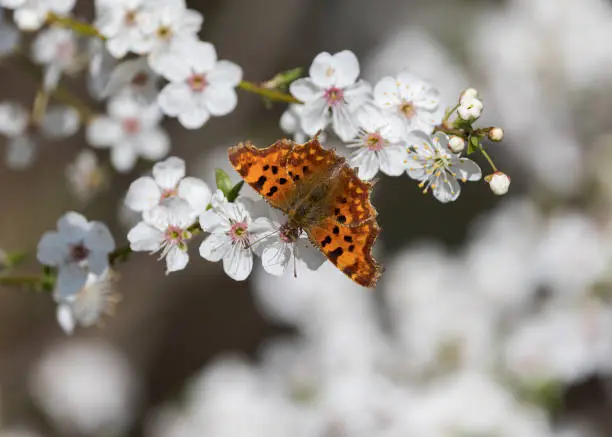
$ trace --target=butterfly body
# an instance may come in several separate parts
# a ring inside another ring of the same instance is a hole
[[[281,140],[266,148],[259,149],[249,143],[241,144],[229,149],[229,159],[236,170],[267,202],[287,215],[287,222],[281,231],[292,242],[304,229],[313,244],[321,250],[330,261],[357,283],[366,286],[373,287],[380,275],[381,268],[371,255],[371,249],[380,230],[376,222],[376,212],[369,200],[371,185],[359,179],[353,170],[347,166],[344,159],[331,150],[323,149],[316,138],[300,146],[288,140]]]

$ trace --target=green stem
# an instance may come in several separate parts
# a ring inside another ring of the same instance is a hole
[[[247,81],[241,81],[238,87],[243,90],[249,92],[259,95],[268,99],[272,101],[280,102],[293,103],[300,103],[302,102],[289,94],[281,92],[280,91],[264,87],[255,83]]]
[[[95,37],[103,40],[107,39],[96,29],[91,25],[66,16],[59,16],[54,13],[50,12],[47,16],[46,20],[48,25],[55,25],[69,28],[83,35],[88,36]]]
[[[479,150],[484,157],[486,158],[494,172],[497,172],[498,170],[494,163],[492,159],[483,147],[481,146],[479,149]]]
[[[28,289],[32,291],[40,291],[44,290],[48,288],[47,283],[44,276],[34,275],[30,276],[0,276],[0,286],[21,288],[24,289]]]

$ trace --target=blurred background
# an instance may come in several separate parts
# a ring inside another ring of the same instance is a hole
[[[215,44],[220,57],[240,64],[247,80],[264,81],[280,71],[309,64],[318,52],[351,49],[361,61],[362,77],[373,83],[407,68],[440,89],[446,106],[453,106],[464,87],[476,86],[486,107],[480,126],[502,126],[507,137],[487,148],[500,168],[513,178],[509,195],[494,198],[485,182],[466,185],[458,201],[445,206],[421,192],[409,177],[382,177],[373,196],[383,230],[375,251],[387,269],[375,292],[359,288],[328,264],[313,274],[303,269],[297,277],[272,278],[258,267],[244,284],[229,279],[218,264],[205,263],[195,254],[185,271],[167,276],[154,257],[138,253],[119,268],[117,291],[123,296],[114,316],[105,318],[104,326],[81,329],[67,337],[58,326],[52,296],[10,289],[0,289],[0,436],[288,436],[488,436],[612,436],[612,318],[610,253],[612,198],[612,47],[612,3],[608,0],[349,0],[187,0],[206,17],[200,37]],[[66,169],[87,146],[82,129],[68,140],[41,144],[33,163],[21,171],[3,163],[0,173],[0,246],[7,251],[25,250],[31,255],[18,272],[36,274],[35,248],[40,237],[68,209],[108,224],[120,246],[132,220],[121,205],[130,182],[151,168],[144,160],[130,174],[113,174],[96,192],[81,196],[71,188]],[[228,117],[213,119],[201,130],[187,131],[173,119],[163,122],[172,139],[172,154],[186,159],[189,173],[214,186],[214,168],[221,167],[237,180],[226,159],[226,148],[247,138],[263,147],[283,136],[278,124],[284,104],[267,109],[257,96],[240,92],[238,109]],[[0,99],[32,103],[38,84],[18,59],[7,55],[0,62]],[[98,113],[105,105],[91,98],[83,73],[62,83]],[[74,15],[92,20],[92,2],[80,0]],[[21,50],[26,53],[31,36],[22,35]],[[104,166],[109,154],[95,151]]]

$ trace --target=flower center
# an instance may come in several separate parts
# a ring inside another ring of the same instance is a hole
[[[336,87],[333,87],[326,89],[324,94],[324,98],[329,106],[334,106],[344,101],[344,90],[340,89]]]
[[[74,46],[72,42],[70,41],[65,41],[58,44],[56,52],[58,59],[60,59],[66,61],[71,60],[73,56],[74,52]]]
[[[248,247],[249,243],[248,225],[246,221],[241,221],[239,222],[235,222],[231,225],[229,235],[231,239],[233,244],[237,243],[241,244],[245,247]]]
[[[167,26],[163,26],[159,27],[156,33],[158,38],[161,39],[165,40],[169,39],[172,35],[172,30]]]
[[[160,201],[171,197],[177,196],[178,193],[177,192],[176,188],[171,188],[173,189],[166,189],[162,190],[162,193],[160,197]]]
[[[139,87],[144,87],[147,83],[149,79],[149,75],[145,72],[138,72],[137,74],[133,76],[132,81],[131,80],[132,85]]]
[[[87,259],[88,256],[90,252],[88,248],[84,246],[83,242],[78,244],[72,245],[70,249],[70,255],[72,260],[76,262],[81,262]]]
[[[369,150],[376,151],[381,151],[385,144],[385,141],[380,133],[376,132],[367,134],[363,140],[364,144]]]
[[[201,92],[207,87],[208,83],[206,78],[205,75],[201,74],[195,74],[188,78],[188,83],[192,90],[196,92]]]
[[[125,25],[129,26],[133,26],[136,24],[137,12],[133,10],[129,10],[125,12],[124,21]]]
[[[416,112],[415,108],[412,102],[404,101],[403,101],[400,107],[400,111],[407,119],[411,119],[415,116]]]
[[[123,120],[122,126],[124,131],[129,134],[133,135],[139,133],[141,129],[141,127],[139,119],[134,117],[130,117],[132,118],[127,118]]]
[[[167,244],[171,244],[178,245],[182,243],[189,238],[188,233],[179,227],[177,226],[168,226],[165,232],[165,239]]]

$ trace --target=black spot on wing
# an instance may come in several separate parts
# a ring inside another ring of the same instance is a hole
[[[323,247],[323,249],[326,245],[331,243],[332,241],[331,237],[328,234],[321,242],[321,247]]]
[[[254,183],[254,187],[259,190],[261,190],[266,182],[267,180],[268,179],[264,176],[260,176],[256,182]]]
[[[276,186],[272,186],[267,194],[265,195],[269,197],[274,195],[278,190],[278,187]]]
[[[344,253],[344,251],[341,247],[337,247],[337,248],[327,254],[328,258],[335,264],[337,263],[337,259]]]

